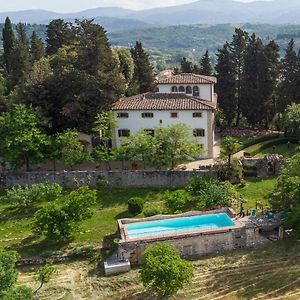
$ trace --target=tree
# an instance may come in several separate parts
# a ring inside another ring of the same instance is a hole
[[[286,129],[287,130],[288,130],[293,134],[299,134],[300,122],[300,104],[298,104],[292,103],[292,104],[287,106],[286,110],[284,112],[282,122]]]
[[[228,169],[232,168],[231,167],[232,160],[232,156],[239,150],[240,146],[239,142],[235,139],[232,137],[228,137],[230,136],[226,137],[222,140],[222,148],[221,150],[222,154],[226,156],[227,158]]]
[[[111,143],[115,136],[115,128],[117,128],[118,124],[118,123],[113,112],[109,111],[110,112],[103,112],[97,115],[94,125],[93,131],[98,134],[98,137],[101,145],[95,148],[94,153],[96,154],[97,158],[108,163],[108,168],[110,169],[109,161],[110,161],[113,156],[113,152],[111,148]]]
[[[227,181],[221,182],[213,178],[195,176],[188,180],[188,184],[186,188],[189,193],[193,196],[198,198],[198,210],[205,209],[213,209],[222,207],[231,206],[238,198],[238,196],[234,187],[234,186]]]
[[[31,49],[30,47],[31,59],[32,63],[41,59],[45,54],[45,49],[43,41],[37,36],[36,31],[33,31],[31,38]]]
[[[19,256],[16,252],[12,251],[8,252],[0,249],[0,300],[3,296],[4,298],[5,293],[12,289],[16,283],[17,279],[18,273],[15,267],[17,261],[19,257]]]
[[[73,42],[75,38],[75,31],[71,23],[67,23],[65,22],[61,19],[55,19],[57,20],[52,20],[47,26],[46,37],[47,35],[46,41],[47,45],[46,48],[46,52],[49,56],[50,55],[57,53],[58,49],[65,45],[71,45]]]
[[[190,263],[181,259],[178,251],[169,244],[161,243],[157,243],[157,244],[146,249],[144,253],[144,262],[141,271],[141,279],[144,286],[151,291],[163,297],[167,297],[176,294],[178,290],[182,289],[183,287],[191,282],[193,275],[193,270]]]
[[[75,130],[68,130],[64,132],[57,135],[57,143],[59,147],[61,155],[61,160],[65,165],[69,166],[73,169],[74,166],[82,163],[86,160],[88,159],[88,153],[84,152],[84,146],[79,140],[78,132]]]
[[[0,111],[3,112],[7,110],[9,105],[9,104],[8,100],[6,96],[7,86],[7,82],[5,78],[0,73]]]
[[[4,60],[4,67],[7,74],[10,74],[12,70],[13,62],[13,54],[16,42],[16,39],[13,30],[11,22],[11,20],[7,17],[5,21],[5,25],[4,26],[2,35],[3,37]]]
[[[235,92],[236,106],[236,126],[240,126],[240,121],[242,105],[242,87],[244,79],[243,77],[244,61],[246,48],[248,41],[248,33],[239,28],[236,28],[230,46],[230,52],[234,71],[235,85]]]
[[[180,69],[181,73],[193,73],[194,71],[194,67],[192,62],[190,61],[185,57],[183,57],[180,64]]]
[[[137,93],[143,93],[151,91],[153,87],[154,81],[153,67],[151,66],[148,55],[143,48],[143,46],[141,42],[136,42],[135,47],[131,49],[131,53],[134,63],[134,72],[131,89],[133,94],[136,90]]]
[[[297,94],[298,84],[297,80],[298,76],[297,62],[298,60],[297,55],[295,49],[295,43],[293,38],[289,43],[285,51],[285,55],[282,61],[281,80],[279,84],[278,91],[279,97],[278,108],[281,112],[290,104],[297,101]]]
[[[208,76],[212,76],[213,72],[212,65],[211,66],[211,61],[208,49],[203,56],[200,62],[200,74]]]
[[[30,50],[29,41],[27,36],[26,27],[24,23],[20,23],[16,26],[17,34],[17,40],[15,46],[13,50],[13,60],[11,74],[11,83],[12,87],[20,83],[24,83],[29,72],[31,68],[30,54]]]
[[[134,62],[130,52],[126,48],[122,48],[118,47],[119,48],[114,48],[112,49],[114,56],[115,57],[117,61],[117,65],[119,72],[122,76],[122,78],[125,82],[125,92],[128,89],[131,82],[133,78],[134,70]]]
[[[96,203],[97,197],[97,192],[86,187],[82,187],[77,190],[73,191],[69,194],[46,206],[36,212],[34,218],[33,229],[36,234],[44,235],[47,239],[54,240],[66,239],[71,237],[74,233],[78,231],[80,223],[84,220],[91,218],[92,214],[91,207]]]
[[[222,49],[219,49],[217,55],[217,63],[216,68],[217,76],[218,82],[217,80],[216,90],[218,94],[219,104],[225,116],[226,120],[228,126],[231,126],[236,116],[236,109],[237,103],[235,95],[235,73],[234,68],[229,49],[229,45],[225,44]]]
[[[288,215],[287,219],[284,224],[286,229],[293,229],[294,233],[297,238],[300,236],[300,224],[299,220],[300,214],[300,171],[299,167],[300,161],[300,154],[298,153],[290,159],[290,164],[286,168],[282,170],[281,174],[278,179],[275,190],[272,197],[271,202],[272,207],[276,211],[285,211]]]
[[[165,128],[160,127],[156,129],[155,134],[155,151],[152,157],[153,161],[152,164],[160,167],[165,166],[173,168],[180,163],[185,162],[192,158],[200,157],[203,152],[203,146],[199,142],[193,135],[193,130],[188,126],[184,124],[179,124],[175,125],[172,125]]]
[[[39,268],[36,272],[36,278],[40,285],[36,291],[34,292],[37,293],[43,286],[43,285],[48,283],[51,279],[53,275],[56,271],[56,269],[52,266],[48,264],[45,265]]]
[[[34,109],[25,107],[24,105],[15,105],[8,113],[3,113],[0,117],[0,157],[7,163],[16,169],[20,168],[24,163],[26,166],[26,170],[29,171],[30,167],[30,163],[34,163],[42,161],[44,158],[44,150],[49,142],[47,135],[43,131],[43,125],[45,125],[45,120]]]
[[[144,170],[147,165],[151,165],[153,162],[153,155],[155,155],[155,148],[156,150],[155,142],[155,138],[148,132],[142,130],[134,134],[127,137],[122,140],[121,153],[125,154],[125,158],[132,160],[137,160],[142,161],[144,165]],[[121,150],[118,150],[119,155]]]
[[[15,287],[7,293],[6,293],[3,299],[4,300],[32,300],[33,298],[33,296],[32,289],[28,287],[24,286],[19,286]]]

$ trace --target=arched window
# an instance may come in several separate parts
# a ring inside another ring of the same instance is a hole
[[[194,86],[193,89],[193,96],[199,97],[200,95],[199,87],[198,86]]]
[[[180,94],[181,93],[185,93],[185,89],[184,86],[180,86],[179,89]]]
[[[186,89],[186,94],[192,94],[192,90],[191,86],[187,86]]]
[[[173,94],[174,93],[177,93],[178,91],[178,90],[177,86],[173,86],[171,90]]]

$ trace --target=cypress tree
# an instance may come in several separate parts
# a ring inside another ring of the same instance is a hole
[[[31,55],[31,61],[34,62],[40,60],[45,54],[45,49],[43,41],[38,37],[35,31],[33,31],[31,38],[31,49],[30,47]]]
[[[264,54],[266,58],[267,62],[267,66],[262,75],[266,77],[265,85],[263,87],[266,92],[265,96],[264,109],[265,117],[264,119],[265,123],[265,127],[268,128],[270,123],[273,119],[277,111],[276,100],[276,96],[277,82],[279,74],[280,60],[280,49],[278,44],[272,39],[268,44],[264,46]]]
[[[133,78],[133,83],[136,87],[136,91],[139,93],[144,93],[149,91],[152,90],[154,83],[154,79],[153,68],[149,60],[149,56],[148,55],[143,48],[142,43],[137,41],[135,47],[131,49],[131,53],[134,61],[135,68]]]
[[[30,56],[30,52],[29,41],[27,36],[26,27],[23,23],[19,23],[16,28],[17,32],[17,40],[13,53],[13,59],[11,77],[11,83],[12,87],[24,81],[29,72],[31,68]]]
[[[244,79],[242,87],[242,97],[243,101],[242,110],[243,114],[247,119],[248,123],[253,127],[257,125],[262,126],[264,121],[266,122],[268,114],[268,110],[270,107],[270,98],[273,92],[271,78],[269,71],[270,69],[270,64],[268,56],[266,54],[266,50],[260,38],[257,38],[255,34],[253,34],[246,49],[245,58],[244,75]]]
[[[237,112],[236,117],[236,126],[240,125],[241,112],[242,108],[242,94],[243,76],[244,62],[245,52],[248,40],[248,33],[239,28],[236,28],[233,37],[232,41],[230,45],[230,49],[233,63],[235,72],[235,77],[236,89],[235,93],[237,108],[236,107]]]
[[[216,67],[217,77],[218,81],[216,87],[216,91],[218,94],[219,104],[224,113],[228,126],[231,126],[236,116],[236,108],[235,85],[235,76],[234,69],[229,49],[229,44],[224,44],[223,48],[219,49],[217,55],[216,53],[217,58],[217,62]]]
[[[298,86],[297,88],[298,81],[297,83],[298,72],[297,68],[298,64],[298,60],[297,55],[295,49],[295,44],[293,38],[289,43],[285,51],[285,55],[282,61],[281,80],[278,93],[279,94],[278,105],[279,112],[283,112],[287,106],[292,103],[297,101],[297,94]]]
[[[203,56],[200,62],[200,74],[210,76],[212,76],[213,71],[210,58],[209,51],[207,50]]]
[[[186,59],[188,58],[184,57],[183,57],[180,64],[181,73],[193,73],[195,71],[195,67],[194,67],[192,62]]]
[[[4,68],[7,74],[10,74],[12,70],[14,48],[16,43],[16,39],[13,30],[11,22],[11,20],[7,17],[5,21],[5,24],[3,30],[3,40],[4,56],[3,54],[4,60]]]

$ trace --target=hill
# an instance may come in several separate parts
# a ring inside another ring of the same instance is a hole
[[[15,24],[20,21],[30,23],[44,23],[53,18],[60,18],[73,20],[77,18],[87,18],[106,17],[138,20],[158,26],[177,25],[206,24],[243,23],[288,24],[300,24],[300,1],[296,0],[289,0],[257,1],[249,3],[238,2],[233,0],[199,0],[188,4],[136,11],[118,7],[103,7],[91,9],[74,13],[59,13],[43,10],[30,10],[15,12],[6,12],[0,13],[0,22],[3,22],[6,16],[10,17]]]

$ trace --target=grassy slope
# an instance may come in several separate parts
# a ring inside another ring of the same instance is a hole
[[[91,245],[96,246],[105,245],[114,238],[114,235],[117,231],[117,219],[129,217],[127,210],[127,201],[132,197],[143,197],[146,202],[146,206],[162,206],[160,199],[161,190],[139,189],[114,189],[112,190],[100,190],[98,193],[98,203],[94,208],[94,216],[89,220],[83,222],[80,232],[75,235],[74,240],[70,243],[52,243],[44,241],[43,239],[32,236],[31,227],[33,211],[26,212],[13,210],[3,203],[0,202],[0,217],[7,217],[7,220],[0,221],[0,247],[5,247],[10,246],[16,248],[24,257],[31,256],[46,256],[65,251],[74,247],[85,246]],[[250,209],[255,207],[255,202],[260,201],[267,205],[268,201],[268,197],[275,185],[276,179],[261,180],[251,179],[244,188],[238,188],[238,192],[242,194],[248,201],[244,208]]]
[[[113,190],[102,190],[98,192],[98,202],[94,209],[94,215],[90,220],[84,221],[81,227],[81,231],[75,235],[74,240],[69,244],[64,244],[50,243],[32,236],[31,229],[32,218],[34,210],[26,212],[12,209],[0,199],[0,218],[8,218],[0,221],[0,247],[5,247],[10,246],[15,247],[23,256],[42,255],[51,255],[53,251],[63,250],[74,246],[91,245],[99,246],[104,240],[117,231],[117,219],[128,217],[126,203],[132,197],[143,197],[146,202],[146,206],[154,204],[159,200],[160,190],[142,189],[115,189]]]
[[[195,275],[192,284],[181,291],[172,299],[183,300],[190,299],[217,300],[258,299],[267,300],[272,299],[297,300],[300,295],[300,242],[285,241],[273,243],[253,249],[236,251],[220,254],[214,257],[208,257],[193,262]],[[102,270],[93,264],[82,262],[61,265],[57,266],[58,270],[53,280],[37,293],[40,300],[61,299],[67,300],[77,299],[144,300],[156,299],[153,295],[149,295],[144,289],[140,282],[137,269],[123,275],[111,277],[103,277]],[[36,289],[37,284],[33,283],[34,270],[21,270],[20,283],[30,285]]]

